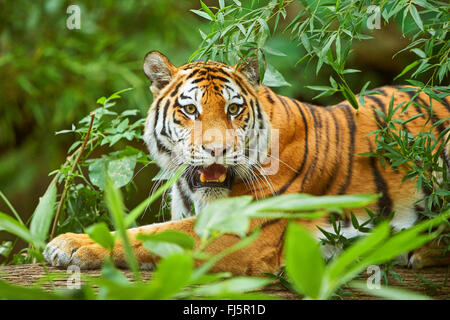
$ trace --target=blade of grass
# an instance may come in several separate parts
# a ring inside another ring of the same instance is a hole
[[[124,219],[123,200],[119,189],[117,189],[111,179],[107,176],[106,182],[105,195],[105,199],[106,203],[111,215],[116,231],[121,239],[125,257],[128,265],[132,271],[134,277],[136,281],[140,281],[141,277],[140,278],[139,266],[138,262],[135,256],[128,236]]]
[[[177,181],[183,172],[186,167],[186,164],[178,169],[171,179],[170,179],[157,190],[148,198],[142,202],[128,214],[125,218],[124,226],[127,228],[141,215],[143,211],[157,199]]]
[[[3,200],[14,215],[19,222],[23,225],[24,225],[24,223],[19,215],[15,209],[3,193],[3,192],[0,191],[0,196]]]

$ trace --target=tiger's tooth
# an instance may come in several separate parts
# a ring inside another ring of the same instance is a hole
[[[225,181],[226,177],[226,173],[223,173],[219,178],[219,182],[222,183]]]
[[[201,173],[200,176],[200,181],[203,183],[207,182],[206,181],[206,179],[203,173]]]

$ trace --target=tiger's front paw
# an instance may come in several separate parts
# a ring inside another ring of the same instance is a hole
[[[79,266],[82,269],[96,269],[101,267],[104,257],[108,254],[107,250],[103,248],[90,239],[88,235],[82,234],[67,233],[57,236],[56,238],[49,242],[44,251],[44,258],[50,265],[58,267],[67,267],[71,265]]]

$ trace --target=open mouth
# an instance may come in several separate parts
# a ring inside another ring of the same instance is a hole
[[[215,163],[207,167],[198,167],[194,168],[194,174],[192,174],[189,182],[192,187],[196,188],[209,187],[214,188],[212,187],[226,188],[231,189],[232,184],[234,175],[232,171],[224,166],[216,163]]]

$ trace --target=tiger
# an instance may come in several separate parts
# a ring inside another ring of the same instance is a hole
[[[380,198],[366,208],[382,218],[394,213],[390,220],[391,228],[395,231],[410,228],[418,219],[426,190],[418,190],[415,181],[403,178],[407,171],[407,167],[383,165],[378,158],[363,155],[375,152],[377,145],[372,132],[386,125],[379,112],[387,114],[391,98],[396,106],[414,99],[424,106],[430,107],[430,97],[422,92],[415,97],[415,92],[399,90],[405,86],[384,86],[374,90],[378,93],[364,96],[364,103],[357,101],[359,108],[355,108],[347,101],[326,107],[314,105],[277,94],[260,82],[259,61],[255,58],[248,58],[233,66],[214,61],[195,61],[176,67],[159,51],[151,51],[144,58],[143,71],[151,83],[150,88],[154,98],[148,112],[143,136],[151,156],[166,173],[174,174],[184,165],[183,173],[171,188],[171,220],[129,229],[128,235],[141,269],[153,269],[160,258],[147,251],[136,237],[140,234],[151,234],[171,230],[187,233],[194,238],[198,248],[200,240],[194,229],[197,214],[210,203],[222,198],[249,195],[258,200],[275,195],[298,193],[314,195],[380,194]],[[251,218],[250,229],[260,228],[260,236],[246,247],[227,255],[214,265],[210,272],[229,272],[236,275],[259,275],[278,272],[283,266],[283,246],[287,219]],[[108,252],[85,234],[66,233],[58,236],[49,242],[44,251],[44,257],[51,266],[61,267],[76,265],[83,269],[100,268]],[[417,104],[403,112],[398,109],[393,117],[404,120],[417,116],[402,126],[413,136],[437,123],[434,129],[436,136],[446,130],[450,113],[449,99],[432,100],[432,115],[428,117],[427,111]],[[297,219],[319,242],[323,237],[322,230],[333,232],[333,212],[314,220]],[[208,244],[204,250],[215,255],[241,240],[236,234],[224,234]],[[406,257],[405,263],[415,268],[425,267],[437,263],[426,250],[419,249]],[[348,211],[339,221],[342,235],[348,239],[362,234],[351,223]],[[122,244],[118,241],[112,251],[113,262],[120,267],[127,267]],[[361,224],[370,217],[365,209],[352,209],[352,214]],[[442,158],[449,166],[450,144],[445,141]],[[325,258],[335,254],[325,244],[322,251]],[[450,263],[448,256],[440,263]],[[250,149],[258,155],[250,157]]]

